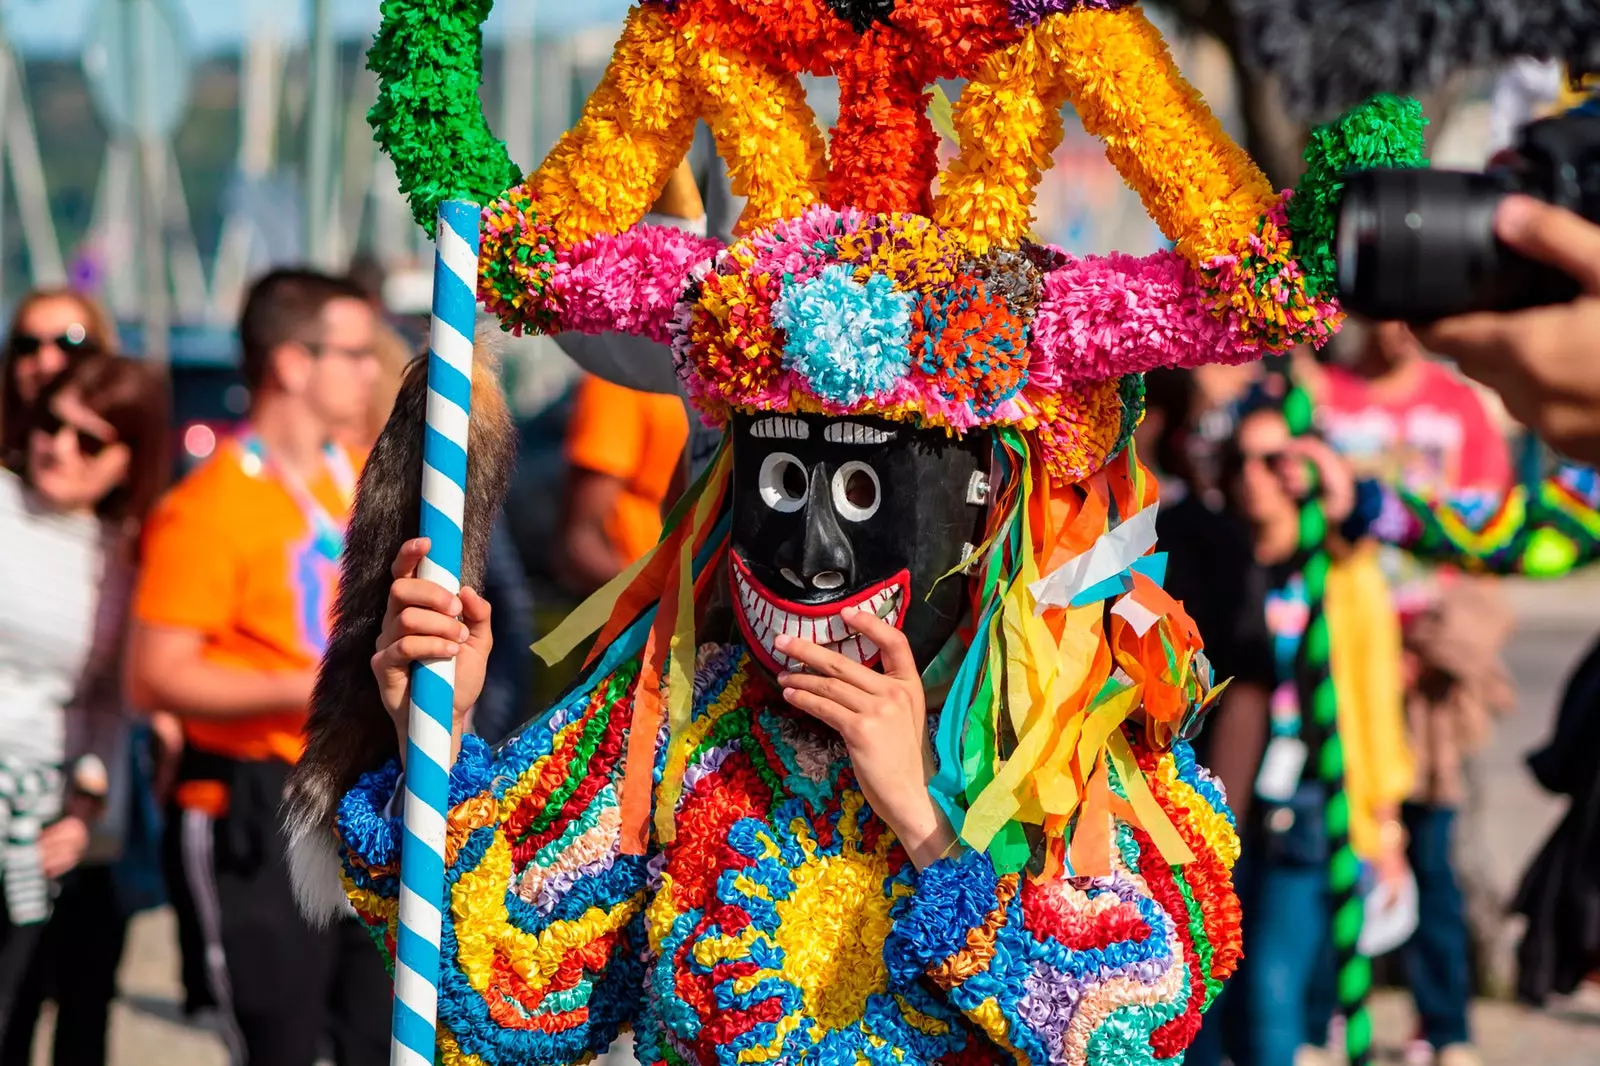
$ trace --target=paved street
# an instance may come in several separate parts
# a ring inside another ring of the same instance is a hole
[[[1562,812],[1560,804],[1541,792],[1524,771],[1521,758],[1545,736],[1564,675],[1600,627],[1600,580],[1589,579],[1552,586],[1510,588],[1522,622],[1509,658],[1523,699],[1516,715],[1500,724],[1494,742],[1482,758],[1484,847],[1471,852],[1483,861],[1483,876],[1504,895],[1512,891],[1523,867]],[[171,916],[164,912],[143,916],[135,925],[123,975],[124,996],[114,1019],[112,1066],[139,1066],[157,1062],[172,1066],[224,1066],[225,1057],[212,1035],[185,1026],[177,1019],[179,998]],[[1532,1012],[1507,1003],[1485,1002],[1477,1007],[1476,1026],[1488,1066],[1591,1066],[1600,1060],[1600,1006],[1561,1004],[1546,1012]],[[1399,993],[1383,993],[1375,1004],[1382,1058],[1396,1062],[1411,1029],[1408,999]],[[36,1062],[42,1066],[48,1059],[36,1053]]]

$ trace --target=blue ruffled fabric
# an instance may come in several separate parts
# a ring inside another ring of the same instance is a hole
[[[967,851],[957,856],[940,859],[919,872],[914,893],[896,903],[893,929],[883,948],[892,988],[904,988],[966,946],[969,932],[981,925],[998,904],[998,875],[989,856],[983,852]]]
[[[1200,794],[1212,808],[1222,814],[1230,826],[1238,829],[1235,816],[1214,779],[1203,772],[1195,757],[1192,746],[1186,742],[1180,742],[1174,745],[1172,751],[1178,778],[1187,784]]]
[[[355,854],[369,867],[398,866],[403,823],[395,800],[402,776],[399,759],[393,759],[381,769],[364,774],[341,801],[336,818],[337,833],[346,852]],[[481,738],[469,734],[463,738],[460,754],[450,774],[448,803],[451,809],[488,789],[494,773],[492,751]],[[347,863],[346,868],[359,885],[390,896],[381,883],[389,879],[368,879],[364,871]],[[388,815],[392,805],[395,809],[394,817]]]

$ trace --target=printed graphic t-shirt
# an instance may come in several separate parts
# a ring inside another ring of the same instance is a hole
[[[641,393],[621,387],[588,375],[578,386],[568,426],[566,449],[568,461],[575,466],[620,479],[625,485],[604,525],[610,542],[629,564],[656,546],[662,530],[662,506],[680,462],[689,434],[688,414],[678,395]]]
[[[315,666],[326,647],[338,573],[337,556],[290,493],[269,471],[247,472],[240,444],[229,441],[162,499],[146,527],[143,564],[133,612],[146,625],[197,631],[205,636],[204,656],[216,664],[259,672],[299,672]],[[196,749],[240,760],[297,760],[302,752],[306,708],[292,711],[227,719],[185,721],[186,741]],[[341,486],[327,473],[308,489],[342,526],[350,507]],[[364,456],[350,454],[357,471]]]
[[[1290,574],[1286,583],[1279,583],[1267,592],[1265,599],[1265,620],[1271,643],[1276,683],[1272,690],[1270,705],[1271,730],[1272,736],[1299,736],[1301,732],[1299,699],[1295,683],[1295,664],[1309,619],[1309,607],[1302,575]]]
[[[1340,367],[1329,368],[1317,414],[1330,445],[1350,462],[1358,477],[1373,478],[1425,496],[1450,496],[1468,503],[1476,492],[1496,500],[1511,486],[1512,472],[1508,448],[1478,393],[1450,369],[1428,360],[1417,367],[1412,387],[1403,394],[1381,395],[1366,380]],[[1405,618],[1427,609],[1437,594],[1436,570],[1393,548],[1380,553],[1380,562],[1394,592],[1396,607]]]

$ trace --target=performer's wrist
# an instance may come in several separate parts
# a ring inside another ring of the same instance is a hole
[[[930,797],[926,810],[913,819],[903,830],[896,830],[901,842],[913,864],[919,871],[953,853],[959,845],[959,839],[949,822]]]

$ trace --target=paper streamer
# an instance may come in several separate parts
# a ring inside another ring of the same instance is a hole
[[[391,1053],[391,1066],[432,1066],[435,1059],[442,909],[445,903],[445,857],[455,678],[454,660],[419,662],[413,667],[407,748]],[[419,568],[419,576],[456,593],[460,590],[481,208],[463,201],[447,201],[440,205],[435,270],[422,486],[421,535],[431,541],[429,553]]]
[[[1152,504],[1129,518],[1113,530],[1098,537],[1087,551],[1068,559],[1048,575],[1028,587],[1035,600],[1037,613],[1043,614],[1047,609],[1086,605],[1084,593],[1089,593],[1091,599],[1108,598],[1123,590],[1120,586],[1108,587],[1109,583],[1135,566],[1156,544],[1157,505]]]

